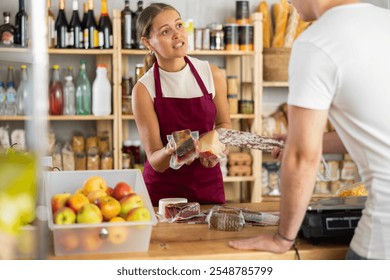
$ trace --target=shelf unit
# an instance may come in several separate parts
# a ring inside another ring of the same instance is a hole
[[[58,56],[68,56],[75,60],[75,56],[94,56],[97,63],[105,63],[108,67],[108,76],[112,84],[112,97],[113,111],[111,115],[106,117],[86,116],[47,116],[47,120],[53,125],[59,125],[66,121],[77,123],[87,121],[96,121],[96,132],[108,131],[114,157],[114,169],[122,169],[122,154],[121,149],[124,136],[129,134],[129,124],[134,122],[134,115],[122,115],[121,84],[122,73],[128,73],[128,59],[132,57],[142,58],[148,52],[144,50],[121,50],[120,10],[114,10],[112,20],[114,37],[113,49],[106,50],[60,49],[48,49],[49,61]],[[262,81],[262,15],[254,12],[252,19],[254,26],[254,51],[225,51],[203,50],[188,52],[192,56],[218,56],[225,60],[226,75],[237,75],[240,82],[241,96],[255,101],[254,114],[231,114],[233,128],[240,129],[243,125],[253,133],[261,134],[261,126],[262,92],[263,88]],[[244,182],[250,184],[251,202],[260,202],[262,198],[261,193],[261,171],[262,153],[258,151],[252,151],[252,175],[244,177],[240,176],[235,177],[229,176],[224,178],[224,182],[238,184]],[[27,116],[1,116],[0,121],[23,121],[32,119]],[[20,57],[27,55],[28,51],[15,49],[14,57]],[[48,74],[51,69],[47,68]]]
[[[191,51],[187,54],[191,56],[217,56],[225,59],[226,71],[226,75],[236,75],[240,81],[241,95],[254,100],[255,105],[253,114],[232,114],[231,117],[233,128],[240,129],[241,125],[240,122],[244,122],[248,124],[248,128],[251,132],[261,134],[262,77],[262,16],[259,12],[252,15],[252,19],[254,26],[254,51],[231,51],[199,50]],[[251,196],[250,200],[253,202],[261,202],[261,151],[252,151],[252,176],[229,176],[224,178],[224,183],[241,183],[243,182],[251,184]],[[129,59],[135,57],[142,57],[147,54],[147,50],[122,50],[119,42],[119,72],[126,76],[129,72]],[[119,100],[119,107],[117,116],[119,117],[119,134],[117,146],[122,145],[125,135],[129,135],[130,125],[129,123],[134,122],[134,116],[130,115],[122,115],[121,108],[121,100]],[[114,11],[114,17],[118,15],[119,11]],[[119,151],[118,159],[121,159],[121,152]],[[121,162],[118,167],[121,168]],[[120,83],[120,79],[116,82]]]

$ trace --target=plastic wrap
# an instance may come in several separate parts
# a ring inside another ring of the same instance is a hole
[[[245,223],[244,217],[242,211],[237,209],[221,208],[211,209],[206,219],[208,223],[209,229],[225,231],[240,231],[243,227]]]
[[[174,147],[175,151],[172,155],[170,161],[170,167],[173,169],[178,169],[185,164],[191,162],[198,157],[198,152],[196,148],[195,141],[199,139],[199,131],[192,131],[188,129],[184,129],[186,130],[176,131],[171,134],[167,136],[168,143]]]

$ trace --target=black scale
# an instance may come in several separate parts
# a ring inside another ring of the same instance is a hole
[[[358,196],[354,197],[336,197],[321,199],[314,202],[309,205],[304,218],[299,234],[305,238],[310,239],[313,244],[317,244],[322,241],[335,241],[345,243],[349,243],[360,219],[366,200],[366,196]]]

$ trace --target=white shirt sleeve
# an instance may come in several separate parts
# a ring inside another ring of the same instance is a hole
[[[328,109],[337,90],[337,69],[334,63],[330,60],[329,56],[320,49],[311,43],[301,42],[297,41],[293,46],[289,66],[289,87],[288,104],[300,107],[317,110],[324,110]]]

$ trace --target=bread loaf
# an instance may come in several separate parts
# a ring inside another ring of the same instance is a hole
[[[298,24],[295,36],[295,39],[298,38],[301,33],[308,27],[309,27],[312,22],[308,21],[310,22],[303,21],[299,16],[299,19]]]
[[[271,46],[272,33],[273,33],[272,25],[269,7],[267,2],[266,0],[262,0],[259,5],[257,11],[263,14],[263,48],[270,48]]]
[[[297,11],[295,7],[291,5],[289,7],[289,12],[288,21],[287,25],[286,30],[283,47],[287,48],[291,48],[292,45],[295,39],[295,35],[297,30],[299,20],[299,16]]]
[[[278,48],[283,47],[285,34],[286,30],[289,10],[289,5],[287,1],[288,0],[280,0],[280,3],[277,3],[272,6],[272,15],[274,23],[274,35],[272,39],[272,45],[270,45],[274,48]]]

